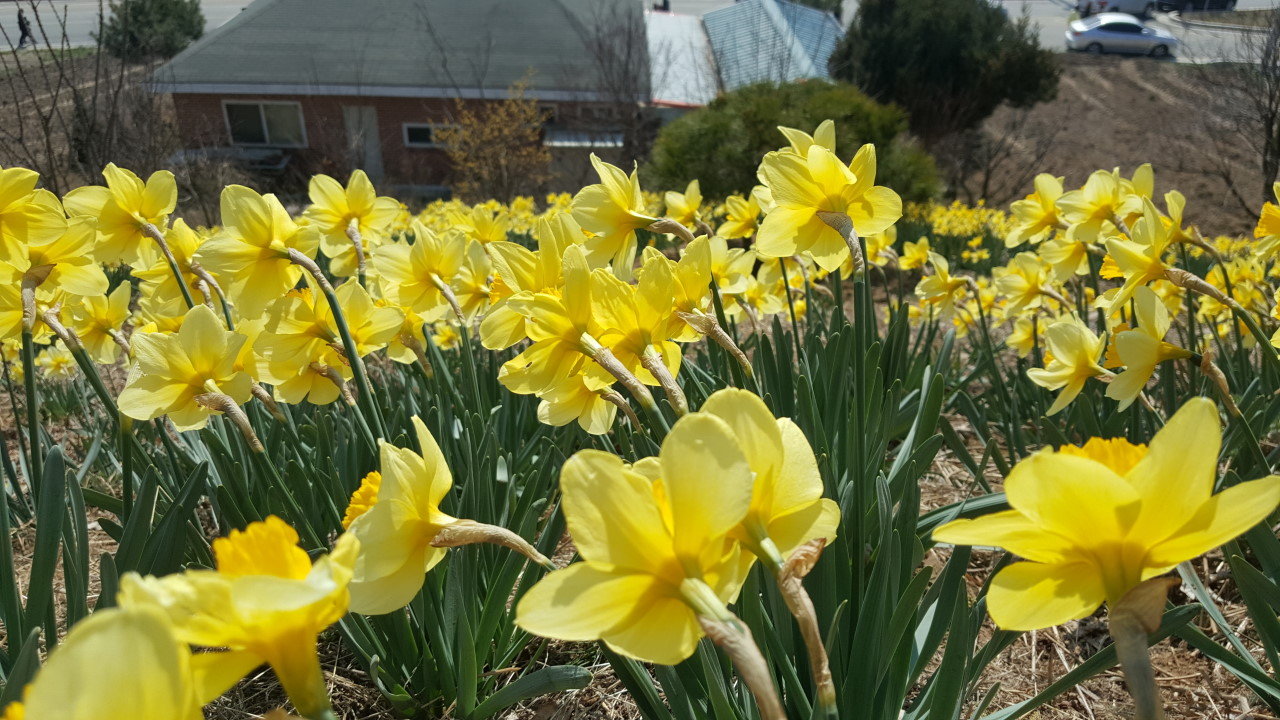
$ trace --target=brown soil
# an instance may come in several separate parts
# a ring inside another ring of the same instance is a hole
[[[1251,231],[1264,198],[1258,157],[1250,153],[1235,132],[1235,124],[1223,117],[1221,91],[1214,82],[1232,71],[1225,67],[1192,65],[1151,59],[1066,53],[1059,55],[1062,70],[1057,97],[1030,110],[1024,121],[1019,111],[1003,109],[987,121],[987,129],[1013,147],[1011,153],[997,169],[987,195],[988,205],[1001,206],[1032,191],[1031,178],[1040,171],[1064,177],[1067,190],[1081,186],[1093,170],[1118,168],[1128,178],[1137,166],[1150,161],[1155,172],[1157,205],[1163,208],[1163,193],[1176,188],[1187,198],[1186,220],[1200,227],[1207,236]],[[967,181],[972,193],[980,193],[980,174]],[[1229,178],[1244,201],[1237,200],[1224,177]]]

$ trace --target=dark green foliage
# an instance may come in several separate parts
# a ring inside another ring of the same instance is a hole
[[[974,128],[1003,103],[1022,108],[1055,96],[1059,71],[1052,53],[1041,47],[1028,18],[1010,19],[1004,10],[985,0],[867,0],[861,2],[852,25],[829,62],[832,76],[852,82],[877,101],[899,105],[909,114],[911,131],[930,147],[952,133]]]
[[[691,179],[699,179],[704,197],[721,198],[733,193],[747,193],[757,183],[756,170],[764,154],[787,144],[777,127],[781,125],[811,132],[826,118],[836,121],[838,154],[847,160],[864,143],[874,143],[877,149],[879,165],[877,184],[893,187],[906,200],[923,200],[933,195],[937,188],[936,171],[931,157],[905,140],[906,117],[900,110],[874,102],[849,84],[812,81],[782,85],[765,83],[748,86],[723,95],[706,107],[685,115],[662,129],[643,173],[646,187],[683,188]]]
[[[205,22],[198,0],[113,0],[110,5],[110,14],[104,23],[97,38],[110,54],[127,61],[170,58],[202,36]]]

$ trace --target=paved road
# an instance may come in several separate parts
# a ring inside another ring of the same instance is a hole
[[[1198,62],[1222,60],[1241,60],[1248,52],[1247,42],[1242,42],[1240,33],[1232,31],[1218,31],[1186,26],[1163,14],[1158,14],[1154,21],[1174,33],[1184,44],[1178,60]],[[992,0],[1003,5],[1012,17],[1018,17],[1024,10],[1038,27],[1041,46],[1061,52],[1065,47],[1064,34],[1068,16],[1074,6],[1074,0]],[[697,15],[733,4],[733,0],[671,0],[672,10],[679,13]],[[1279,0],[1238,0],[1238,9],[1263,9],[1275,6]],[[847,24],[856,12],[857,0],[843,0],[842,18]]]
[[[98,0],[37,0],[36,5],[40,19],[51,43],[57,45],[61,35],[59,18],[65,17],[66,34],[71,45],[94,45],[92,33],[98,28],[100,7],[104,13],[109,13],[108,3],[104,0],[100,5]],[[206,21],[205,32],[209,32],[226,22],[252,1],[250,0],[200,0]],[[16,18],[18,6],[24,8],[30,18],[33,14],[28,0],[18,0],[18,2],[0,2],[0,25],[10,36],[13,42],[17,42]],[[41,45],[45,44],[38,27],[35,31]]]

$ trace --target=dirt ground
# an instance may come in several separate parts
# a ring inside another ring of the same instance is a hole
[[[994,170],[987,204],[1001,207],[1031,191],[1031,178],[1040,171],[1064,177],[1067,190],[1081,186],[1092,171],[1118,167],[1126,178],[1142,163],[1151,162],[1155,173],[1157,204],[1163,208],[1163,193],[1176,188],[1187,198],[1187,220],[1199,226],[1207,236],[1251,231],[1264,198],[1257,154],[1250,152],[1236,133],[1237,122],[1226,117],[1219,82],[1230,68],[1182,64],[1152,59],[1063,53],[1058,97],[1024,112],[1002,109],[986,122],[987,130],[1005,141],[1008,152]],[[980,174],[969,178],[968,187],[976,192],[981,184]],[[1245,204],[1236,199],[1224,177],[1230,178]]]

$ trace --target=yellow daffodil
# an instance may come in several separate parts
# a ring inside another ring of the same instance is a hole
[[[1119,359],[1126,369],[1112,380],[1107,389],[1106,396],[1120,401],[1119,409],[1124,410],[1136,399],[1152,376],[1157,365],[1163,361],[1191,357],[1192,352],[1163,341],[1171,326],[1171,318],[1159,296],[1150,288],[1140,287],[1132,299],[1138,328],[1119,332],[1114,335],[1112,341],[1116,348]]]
[[[45,296],[56,290],[76,297],[90,297],[105,294],[109,284],[101,265],[93,259],[95,229],[92,220],[87,218],[75,218],[68,223],[61,234],[44,244],[26,243],[4,263],[0,263],[0,281],[8,281],[18,285],[26,283],[36,286]]]
[[[647,662],[674,665],[692,655],[703,632],[697,617],[724,618],[742,583],[738,544],[729,538],[751,509],[753,479],[751,469],[730,428],[720,419],[700,412],[681,418],[663,442],[659,458],[631,468],[615,455],[591,450],[578,451],[561,470],[562,505],[568,527],[583,561],[547,575],[518,601],[515,623],[533,634],[572,641],[602,640],[620,654]]]
[[[448,298],[453,292],[449,285],[466,262],[468,239],[461,231],[453,230],[437,234],[426,227],[416,219],[412,225],[413,243],[391,243],[379,248],[373,259],[386,299],[393,304],[409,308],[431,323],[445,316],[450,310]]]
[[[539,219],[535,224],[533,234],[537,244],[537,251],[532,251],[514,242],[503,241],[490,243],[486,246],[492,265],[493,276],[489,296],[493,304],[486,313],[479,327],[482,345],[493,350],[505,349],[528,337],[525,317],[510,307],[508,301],[513,296],[556,290],[561,283],[561,263],[565,248],[569,245],[580,243],[584,238],[581,229],[568,213],[562,213],[553,217]]]
[[[823,220],[819,213],[847,216],[859,237],[883,232],[901,217],[901,200],[891,189],[874,185],[876,166],[875,149],[865,144],[846,167],[831,150],[815,143],[809,147],[805,157],[793,152],[772,152],[766,155],[759,169],[760,179],[769,189],[776,207],[765,216],[756,238],[756,251],[766,258],[786,257],[807,251],[825,271],[837,270],[850,250],[845,238]]]
[[[811,146],[818,145],[834,153],[836,149],[836,142],[834,121],[827,119],[819,124],[812,135],[797,129],[779,126],[778,129],[789,142],[790,147],[779,152],[785,152],[790,151],[801,157],[806,157]]]
[[[352,611],[363,614],[384,614],[406,606],[422,587],[425,574],[445,557],[446,549],[431,544],[439,530],[460,521],[440,511],[439,506],[452,486],[452,476],[436,441],[424,424],[416,416],[412,419],[421,453],[379,441],[381,475],[368,477],[353,497],[365,509],[350,520],[348,534],[360,540],[360,551],[355,561],[350,589]]]
[[[1136,221],[1132,228],[1132,239],[1111,238],[1107,240],[1108,255],[1113,259],[1118,271],[1124,278],[1124,283],[1119,292],[1107,301],[1105,306],[1112,315],[1126,305],[1138,287],[1144,286],[1150,282],[1165,277],[1168,267],[1164,261],[1164,255],[1169,243],[1168,232],[1158,213],[1150,201],[1145,200],[1143,216]]]
[[[660,381],[652,372],[662,372],[655,366],[660,363],[672,377],[678,374],[682,356],[680,347],[669,338],[681,329],[681,322],[673,316],[674,294],[674,278],[670,264],[666,259],[651,258],[640,268],[637,285],[624,283],[602,269],[593,271],[592,308],[601,329],[597,339],[612,350],[623,365],[647,385],[659,385]]]
[[[923,310],[943,323],[950,322],[956,311],[956,301],[961,298],[970,281],[964,277],[950,275],[948,260],[936,253],[930,253],[929,260],[933,273],[922,278],[915,291],[921,301]]]
[[[457,212],[451,216],[455,227],[459,228],[472,240],[481,244],[486,244],[494,242],[506,241],[511,227],[511,222],[508,212],[504,210],[494,210],[483,205],[477,205],[468,212]]]
[[[1037,254],[1024,252],[1015,256],[1007,266],[995,269],[993,273],[995,289],[1008,301],[1005,311],[1009,316],[1015,316],[1023,311],[1041,308],[1045,297],[1061,298],[1060,294],[1049,285],[1048,269]]]
[[[810,541],[819,538],[829,541],[835,537],[840,517],[839,508],[834,501],[822,497],[824,488],[813,450],[803,432],[788,418],[775,418],[759,397],[745,390],[725,389],[713,393],[698,411],[722,419],[731,429],[750,466],[754,479],[751,505],[735,536],[757,556],[768,561],[775,569],[798,548]]]
[[[689,228],[695,228],[697,223],[701,218],[700,211],[703,200],[698,179],[694,179],[688,185],[684,193],[667,191],[664,196],[667,217]]]
[[[1057,202],[1063,193],[1063,178],[1041,172],[1034,180],[1035,191],[1022,200],[1012,203],[1010,209],[1018,223],[1011,234],[1005,238],[1006,247],[1013,248],[1027,242],[1038,243],[1052,236],[1059,227],[1059,220]]]
[[[193,229],[182,219],[175,219],[172,225],[163,235],[192,297],[199,298],[214,291],[208,287],[201,288],[202,279],[191,271],[194,257],[207,237]],[[166,259],[159,253],[155,253],[149,265],[140,263],[133,268],[133,275],[140,280],[140,290],[144,295],[153,296],[161,300],[186,307],[175,277]],[[217,298],[209,297],[216,302]]]
[[[247,401],[251,395],[251,379],[247,373],[235,369],[236,357],[245,338],[243,334],[227,331],[209,307],[198,305],[187,312],[177,333],[134,333],[131,342],[136,362],[118,399],[119,410],[124,414],[137,420],[150,420],[167,414],[179,430],[202,429],[213,410],[200,402],[205,394],[223,394],[238,404]]]
[[[1255,252],[1263,260],[1269,259],[1280,247],[1280,205],[1266,201],[1263,206],[1253,234],[1259,240]],[[1273,194],[1277,199],[1277,203],[1280,203],[1280,181],[1273,183]]]
[[[124,326],[130,315],[129,305],[132,289],[128,282],[124,282],[108,295],[85,297],[69,308],[70,321],[69,326],[77,335],[94,361],[103,364],[114,364],[119,356],[121,346],[117,338],[121,337]]]
[[[204,657],[194,655],[180,642],[167,615],[152,608],[112,609],[100,610],[74,626],[25,690],[22,702],[9,705],[3,717],[7,720],[54,718],[61,720],[199,720],[204,717],[201,706],[226,690],[232,682],[205,671]]]
[[[629,176],[619,168],[601,160],[593,152],[591,161],[602,182],[585,187],[574,196],[572,207],[573,218],[592,235],[587,241],[588,259],[594,268],[609,262],[627,280],[630,276],[631,268],[637,253],[636,230],[653,224],[658,219],[646,214],[636,169]]]
[[[168,613],[179,639],[193,645],[227,650],[202,653],[205,662],[224,676],[238,676],[264,662],[270,665],[299,713],[312,718],[330,707],[317,651],[317,634],[342,618],[349,605],[348,586],[360,544],[350,533],[340,536],[332,552],[313,562],[299,545],[296,531],[274,515],[213,542],[217,570],[193,570],[160,578],[142,577],[132,572],[121,578],[120,607],[154,607]]]
[[[1027,371],[1028,377],[1035,383],[1050,390],[1062,390],[1046,414],[1053,415],[1065,408],[1080,392],[1089,378],[1110,373],[1098,364],[1102,356],[1105,342],[1096,335],[1082,322],[1075,318],[1067,318],[1054,323],[1046,329],[1044,337],[1048,352],[1046,368],[1032,368]]]
[[[1110,441],[1094,438],[1082,447],[1064,446],[1057,451],[1045,449],[1021,461],[1006,479],[1005,490],[1011,509],[971,520],[957,520],[933,531],[935,541],[957,544],[997,546],[1026,559],[1003,568],[994,577],[987,595],[987,607],[996,625],[1009,630],[1030,630],[1049,627],[1090,615],[1104,602],[1113,607],[1130,589],[1236,537],[1267,517],[1280,502],[1280,476],[1237,484],[1214,495],[1221,433],[1217,410],[1211,400],[1195,398],[1187,402],[1153,438],[1149,448],[1118,438]]]
[[[757,230],[760,216],[762,212],[762,205],[760,201],[761,192],[768,192],[763,186],[758,186],[744,198],[738,195],[732,195],[725,200],[726,215],[724,223],[717,228],[716,235],[728,239],[750,238]]]
[[[361,241],[361,252],[365,254],[388,238],[389,230],[400,211],[400,203],[393,198],[378,196],[365,171],[357,169],[351,175],[345,188],[335,179],[325,175],[314,175],[309,182],[309,197],[312,204],[304,211],[304,217],[320,232],[320,251],[331,260],[329,268],[334,275],[347,277],[357,274],[357,257],[354,244],[356,237]]]
[[[589,364],[583,368],[583,372],[558,381],[539,394],[540,403],[537,411],[538,419],[545,424],[558,427],[577,421],[582,429],[589,434],[600,435],[607,433],[613,425],[618,407],[603,396],[611,390],[615,379],[597,365]]]
[[[909,270],[922,267],[929,261],[931,252],[928,237],[921,237],[917,242],[905,241],[903,252],[899,260],[899,268],[903,270]]]
[[[1007,347],[1014,349],[1019,358],[1026,358],[1034,348],[1037,338],[1035,332],[1035,324],[1031,317],[1021,316],[1015,319],[1013,327],[1004,342]]]
[[[1070,240],[1065,237],[1056,237],[1045,241],[1038,246],[1037,252],[1042,260],[1050,266],[1056,282],[1063,283],[1077,275],[1088,275],[1090,270],[1089,262],[1090,244],[1077,240]]]
[[[104,263],[149,264],[155,257],[154,243],[143,229],[145,225],[152,225],[162,233],[167,226],[169,215],[174,211],[177,201],[177,185],[173,173],[166,170],[156,171],[144,182],[133,172],[110,163],[101,171],[108,186],[84,186],[71,191],[64,199],[64,204],[71,217],[82,216],[96,219],[98,241],[94,254],[97,260]]]
[[[1117,173],[1100,170],[1091,174],[1082,188],[1064,193],[1057,198],[1057,205],[1060,218],[1069,225],[1067,238],[1093,244],[1115,227],[1114,222],[1123,200],[1121,183]]]
[[[314,227],[298,226],[273,194],[261,195],[244,186],[232,185],[224,189],[221,196],[222,231],[205,242],[196,253],[196,260],[214,276],[244,316],[253,317],[262,312],[270,302],[278,298],[297,285],[304,270],[290,261],[289,250],[296,250],[308,258],[314,257],[320,237]]]
[[[35,363],[41,374],[45,379],[66,380],[75,377],[79,371],[74,357],[60,342],[46,347],[35,359]]]
[[[23,167],[0,168],[0,263],[19,253],[19,246],[27,243],[44,244],[52,241],[63,233],[67,223],[62,206],[54,194],[34,188],[39,181],[39,174]]]

